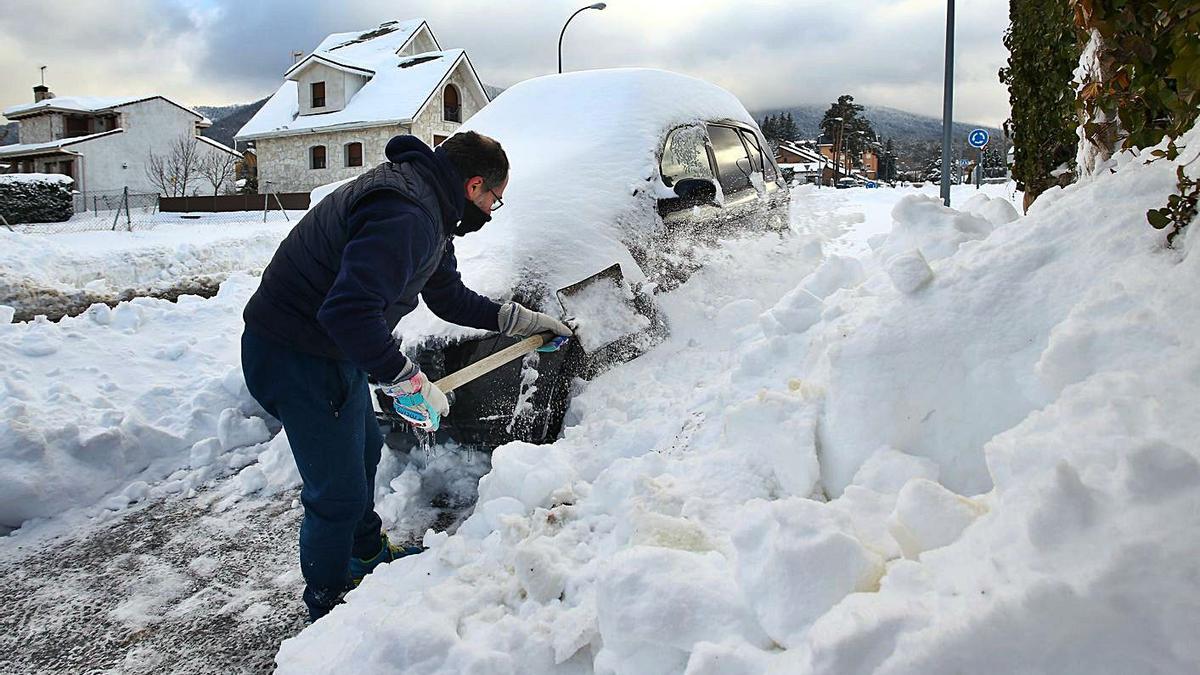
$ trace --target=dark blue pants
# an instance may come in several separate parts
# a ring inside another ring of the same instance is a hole
[[[300,529],[300,565],[306,584],[304,599],[314,620],[329,611],[339,594],[350,585],[349,564],[351,554],[367,559],[381,551],[381,520],[374,510],[374,478],[384,442],[372,408],[366,374],[348,362],[302,353],[246,330],[242,337],[242,365],[248,390],[264,409],[282,423],[303,481],[301,496],[305,514]]]

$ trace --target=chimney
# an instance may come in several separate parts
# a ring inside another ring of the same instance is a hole
[[[293,51],[291,55],[292,57],[292,65],[294,65],[300,61],[304,56],[304,52],[300,51]]]
[[[54,98],[54,94],[50,92],[47,86],[43,85],[37,85],[33,87],[35,103],[48,99]]]

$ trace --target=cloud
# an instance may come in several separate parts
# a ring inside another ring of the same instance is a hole
[[[58,94],[114,94],[163,93],[191,104],[221,104],[258,98],[275,90],[294,50],[309,51],[328,33],[372,27],[387,19],[426,17],[443,47],[465,47],[485,83],[502,86],[556,71],[561,23],[582,4],[528,0],[499,3],[476,0],[396,2],[380,0],[334,3],[311,0],[193,0],[190,4],[165,0],[132,0],[115,9],[111,3],[21,0],[6,5],[0,20],[0,57],[8,67],[0,85],[0,106],[30,101],[30,86],[37,83],[37,65],[49,64],[48,82]],[[710,80],[736,93],[751,110],[805,103],[824,104],[847,92],[860,101],[940,116],[945,5],[944,0],[855,0],[838,3],[757,1],[745,3],[612,0],[605,11],[585,11],[571,23],[562,50],[566,69],[633,66],[666,68]],[[1000,39],[1007,24],[1007,3],[999,0],[958,4],[955,118],[997,124],[1008,115],[1007,96],[995,75],[1008,57]]]

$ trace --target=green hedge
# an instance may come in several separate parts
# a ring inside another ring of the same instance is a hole
[[[1075,105],[1076,93],[1072,80],[1082,49],[1068,0],[1010,0],[1010,24],[1003,41],[1010,52],[1009,65],[999,71],[1000,80],[1008,87],[1012,117],[1005,122],[1005,129],[1014,144],[1013,177],[1025,194],[1026,205],[1048,188],[1069,183],[1073,178],[1078,139],[1074,130],[1078,124]]]
[[[72,193],[73,180],[64,176],[45,174],[0,174],[0,213],[9,224],[62,222],[70,219],[74,213]]]
[[[1191,0],[1071,0],[1076,27],[1087,34],[1097,31],[1103,39],[1104,49],[1100,55],[1104,77],[1081,83],[1077,104],[1083,112],[1085,135],[1102,143],[1113,136],[1114,128],[1097,120],[1120,118],[1120,148],[1149,148],[1168,138],[1167,148],[1153,153],[1156,159],[1176,160],[1180,152],[1174,141],[1195,124],[1200,114],[1200,2]],[[1187,178],[1181,166],[1177,171],[1178,193],[1170,196],[1165,207],[1147,212],[1150,225],[1168,231],[1168,244],[1196,217],[1200,194],[1200,181]]]

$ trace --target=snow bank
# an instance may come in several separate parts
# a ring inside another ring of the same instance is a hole
[[[349,596],[349,602],[280,648],[280,672],[380,671],[565,673],[1192,672],[1200,662],[1193,628],[1200,619],[1200,563],[1194,554],[1200,523],[1200,421],[1187,413],[1200,402],[1200,309],[1191,297],[1200,280],[1197,229],[1189,233],[1183,254],[1166,250],[1143,216],[1174,188],[1174,165],[1122,155],[1116,172],[1043,196],[1025,218],[981,199],[952,211],[921,197],[896,201],[895,227],[862,262],[864,278],[849,265],[806,257],[801,238],[750,243],[709,256],[708,266],[663,301],[675,332],[658,348],[592,382],[572,404],[563,438],[550,447],[501,449],[485,484],[488,499],[456,536],[427,535],[430,553],[384,567]],[[892,256],[916,250],[933,275],[920,287],[898,290],[886,267]],[[834,199],[808,193],[801,202],[839,211]],[[805,493],[814,456],[818,475],[811,495]],[[1200,146],[1200,131],[1183,140]]]
[[[53,289],[64,292],[81,289],[100,292],[168,284],[193,276],[257,270],[265,266],[293,223],[260,223],[250,217],[245,223],[189,225],[160,225],[153,230],[132,232],[97,231],[50,235],[33,235],[10,232],[0,228],[0,301],[23,297],[31,289]]]
[[[216,297],[207,301],[183,295],[177,303],[141,298],[116,306],[95,305],[81,316],[52,323],[43,320],[20,324],[0,323],[0,477],[0,524],[15,528],[30,519],[53,516],[71,507],[95,505],[117,509],[151,495],[185,491],[203,483],[211,471],[245,465],[258,454],[254,447],[270,438],[259,408],[246,391],[238,364],[241,308],[258,283],[253,277],[235,276],[227,280]],[[175,472],[190,467],[195,470],[185,481]],[[155,482],[154,492],[144,489],[148,481]],[[245,448],[249,459],[241,459],[238,450]]]

